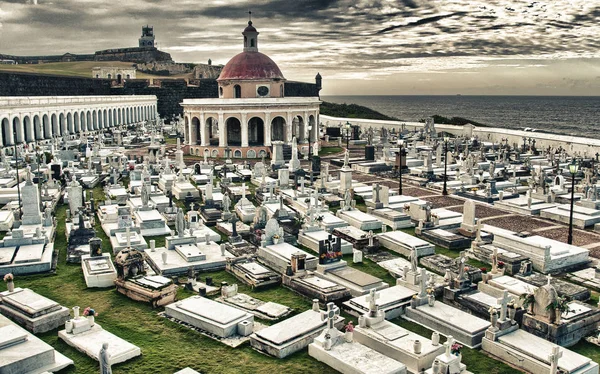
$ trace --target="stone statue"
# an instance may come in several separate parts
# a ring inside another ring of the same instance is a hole
[[[142,204],[144,208],[148,207],[149,199],[148,189],[145,183],[142,183],[141,190],[141,196]]]
[[[224,212],[229,213],[230,211],[231,199],[230,201],[229,194],[226,192],[223,197],[222,202]]]
[[[345,207],[348,209],[350,209],[351,205],[351,201],[352,201],[350,190],[349,189],[345,191],[344,201],[345,203]]]
[[[180,238],[184,236],[185,225],[184,220],[184,214],[182,209],[178,207],[178,210],[176,220],[176,229]]]
[[[489,169],[490,179],[494,179],[495,173],[495,166],[496,168],[495,162],[492,161],[490,164]]]
[[[108,342],[104,342],[101,349],[99,353],[99,357],[98,357],[100,368],[100,374],[112,374],[112,371],[110,361],[110,355],[108,352]]]
[[[413,248],[412,247],[410,256],[411,264],[411,268],[412,272],[417,272],[418,264],[418,258],[416,250]]]
[[[347,149],[344,156],[344,161],[343,168],[349,168],[349,152]]]

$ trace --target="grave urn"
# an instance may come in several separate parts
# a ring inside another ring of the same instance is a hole
[[[65,329],[66,333],[71,333],[73,329],[73,323],[70,319],[65,322]]]
[[[416,354],[420,354],[422,349],[422,343],[418,339],[414,341],[413,345],[414,353]]]
[[[344,337],[346,342],[351,343],[353,342],[353,331],[346,331]]]
[[[10,292],[14,292],[14,282],[12,281],[8,281],[7,284],[7,290]]]
[[[92,327],[95,325],[95,316],[93,315],[89,315],[88,314],[87,319],[91,328]]]
[[[428,305],[431,307],[433,307],[435,303],[435,295],[431,294],[430,294],[428,296]]]
[[[79,315],[80,307],[78,306],[74,306],[73,309],[73,318],[75,319],[79,319]]]

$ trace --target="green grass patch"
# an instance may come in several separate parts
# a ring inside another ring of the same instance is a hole
[[[344,148],[340,147],[322,147],[319,151],[319,156],[326,156],[340,153],[344,151]]]

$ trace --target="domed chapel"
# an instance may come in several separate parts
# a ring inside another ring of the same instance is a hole
[[[259,51],[258,37],[259,33],[250,20],[243,32],[243,51],[235,56],[224,66],[218,79],[218,98],[206,99],[187,99],[183,101],[185,128],[185,141],[190,154],[202,156],[206,153],[210,157],[226,157],[225,149],[230,148],[232,158],[258,158],[269,155],[273,142],[279,141],[291,145],[294,136],[299,144],[316,142],[318,129],[320,76],[318,74],[314,96],[286,96],[286,79],[274,60]]]

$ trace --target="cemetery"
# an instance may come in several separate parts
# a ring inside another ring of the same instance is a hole
[[[442,141],[431,119],[416,129],[380,126],[360,128],[348,149],[325,134],[327,124],[315,124],[311,138],[296,118],[288,142],[276,140],[254,153],[210,145],[189,144],[190,124],[181,117],[168,120],[184,137],[169,138],[164,119],[141,120],[135,128],[120,127],[117,134],[148,137],[139,148],[108,141],[109,131],[37,141],[53,161],[33,163],[31,147],[1,148],[0,275],[4,277],[0,295],[0,373],[95,372],[110,365],[115,373],[167,372],[174,373],[212,372],[427,373],[481,373],[495,366],[499,373],[598,373],[598,347],[600,271],[596,269],[600,235],[593,230],[598,211],[595,168],[585,158],[551,146],[525,149],[503,142],[485,143],[463,133],[454,134],[447,153],[441,153]],[[571,193],[577,197],[572,225],[566,226]],[[573,160],[585,170],[580,175],[565,171]],[[400,157],[399,139],[409,154]],[[529,165],[533,157],[544,173]],[[399,160],[407,169],[398,174]],[[552,157],[562,160],[556,170]],[[320,156],[322,149],[335,150]]]

